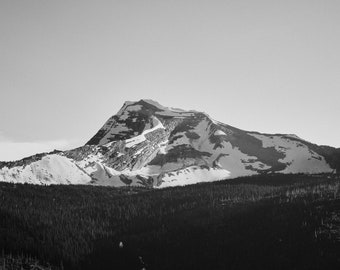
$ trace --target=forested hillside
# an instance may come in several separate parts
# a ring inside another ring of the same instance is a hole
[[[340,231],[340,180],[329,176],[281,175],[269,175],[240,178],[233,180],[157,190],[142,188],[121,188],[86,186],[39,186],[35,185],[0,183],[0,247],[2,259],[7,256],[35,257],[42,263],[50,263],[54,269],[143,269],[234,269],[339,269]]]

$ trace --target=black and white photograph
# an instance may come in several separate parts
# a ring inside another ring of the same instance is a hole
[[[0,0],[0,270],[340,270],[340,0],[30,0]]]

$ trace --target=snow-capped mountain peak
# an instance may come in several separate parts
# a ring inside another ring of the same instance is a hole
[[[37,155],[27,159],[15,162],[0,162],[0,181],[21,182],[26,182],[38,184],[49,184],[60,183],[108,185],[116,186],[135,185],[162,187],[188,184],[206,181],[214,181],[241,176],[272,172],[289,173],[333,173],[340,168],[340,150],[330,147],[315,145],[301,139],[295,135],[287,134],[266,134],[244,131],[212,119],[205,113],[165,107],[155,101],[148,99],[144,99],[134,102],[125,102],[117,114],[109,118],[99,131],[82,147],[68,151]]]

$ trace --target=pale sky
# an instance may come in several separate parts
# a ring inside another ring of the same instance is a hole
[[[206,0],[152,1],[136,0],[108,1],[70,0],[0,0],[0,160],[18,159],[31,154],[56,148],[65,149],[81,145],[91,138],[110,116],[116,113],[126,100],[153,99],[166,106],[204,111],[217,120],[242,129],[270,133],[293,133],[313,143],[340,147],[340,15],[340,0],[334,0],[266,0]]]

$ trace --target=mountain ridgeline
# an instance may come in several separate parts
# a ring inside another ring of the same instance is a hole
[[[87,184],[94,185],[164,187],[191,184],[201,182],[207,182],[258,174],[279,173],[305,173],[309,174],[328,173],[338,173],[340,169],[340,149],[327,146],[319,146],[306,141],[294,135],[282,134],[267,134],[245,131],[214,120],[204,113],[190,110],[190,111],[165,107],[152,100],[142,100],[135,102],[126,102],[117,114],[108,119],[104,125],[84,146],[70,150],[39,154],[15,162],[0,162],[0,181],[20,183],[47,184]]]

